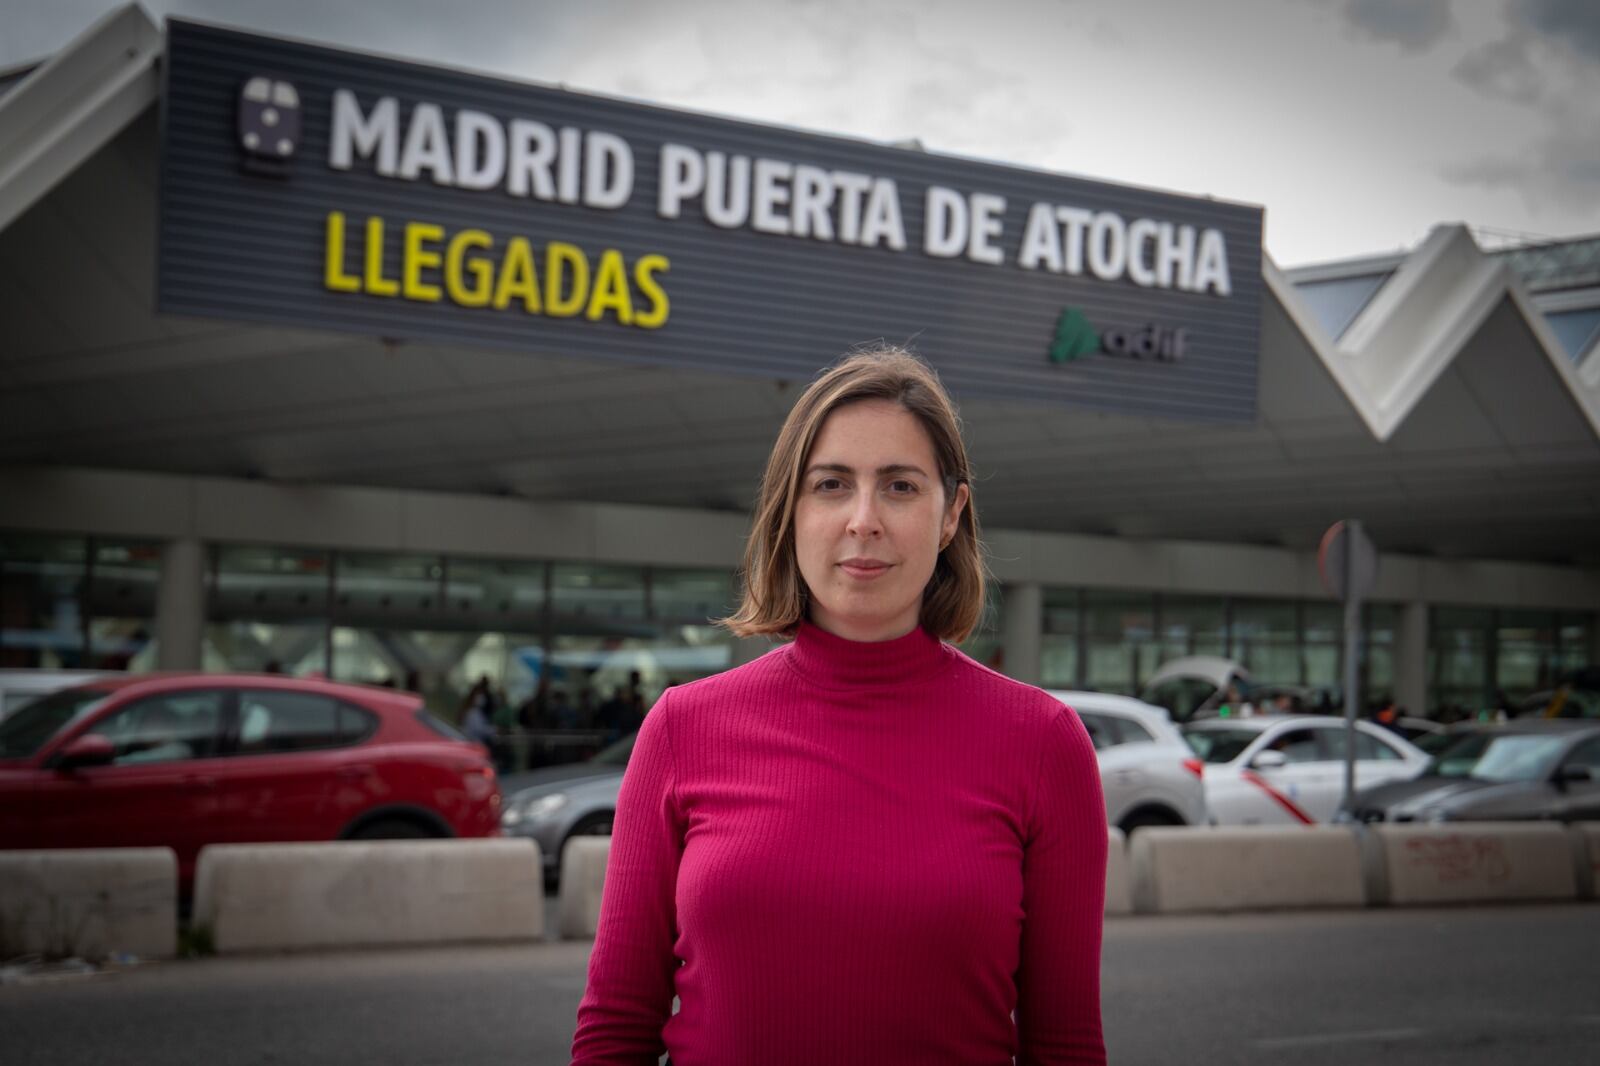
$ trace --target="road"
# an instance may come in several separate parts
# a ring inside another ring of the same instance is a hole
[[[1547,1066],[1594,1066],[1600,1044],[1600,904],[1461,909],[1312,913],[1220,917],[1112,919],[1106,926],[1103,1003],[1108,1047],[1114,1064],[1342,1064],[1374,1060],[1406,1066],[1474,1066],[1525,1061]],[[590,945],[551,944],[215,959],[147,965],[127,972],[49,984],[0,987],[0,1048],[9,1066],[104,1062],[132,1066],[338,1063],[342,1066],[442,1066],[565,1063]]]

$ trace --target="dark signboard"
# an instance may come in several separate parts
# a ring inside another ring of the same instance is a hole
[[[1254,420],[1260,292],[1261,209],[721,119],[169,20],[163,116],[158,304],[166,312],[799,380],[864,341],[907,342],[933,363],[957,396],[1065,403],[1098,410],[1215,421]]]

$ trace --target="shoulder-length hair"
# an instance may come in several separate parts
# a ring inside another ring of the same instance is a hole
[[[972,475],[955,408],[934,371],[921,359],[900,348],[882,347],[852,354],[822,373],[802,394],[787,417],[769,457],[742,565],[743,593],[739,609],[718,622],[738,636],[777,635],[792,636],[807,613],[809,594],[798,567],[794,537],[794,515],[802,474],[820,428],[830,414],[848,404],[876,399],[896,403],[919,420],[932,442],[947,506],[961,484],[968,485],[968,498],[951,541],[939,552],[934,571],[923,594],[919,624],[938,638],[959,643],[976,627],[984,606],[985,569],[972,490]]]

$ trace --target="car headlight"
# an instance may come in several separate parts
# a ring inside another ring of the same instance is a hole
[[[502,826],[507,828],[516,826],[524,821],[538,821],[550,817],[568,804],[570,798],[564,793],[550,793],[521,802],[511,804],[502,816]]]
[[[1449,821],[1449,812],[1447,808],[1441,807],[1428,807],[1419,812],[1418,820],[1426,823],[1437,824]]]

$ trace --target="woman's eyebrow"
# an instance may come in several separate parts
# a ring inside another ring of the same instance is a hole
[[[878,476],[887,476],[899,474],[915,474],[925,478],[929,476],[924,470],[915,464],[903,463],[894,463],[878,467],[876,472]],[[806,473],[808,475],[819,472],[829,472],[847,474],[857,473],[853,467],[842,463],[816,463],[807,468]]]

